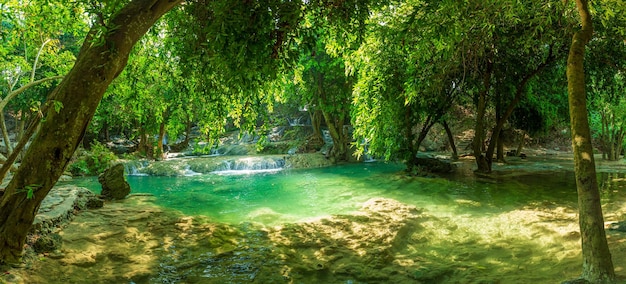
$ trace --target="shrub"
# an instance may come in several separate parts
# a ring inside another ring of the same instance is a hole
[[[69,167],[70,172],[74,175],[98,175],[108,168],[118,157],[103,144],[94,140],[91,145],[91,149],[78,156],[78,157]]]

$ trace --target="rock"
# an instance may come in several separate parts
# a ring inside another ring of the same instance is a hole
[[[37,253],[52,252],[56,250],[60,249],[62,243],[62,239],[60,235],[56,233],[50,233],[52,234],[43,235],[36,239],[32,246],[35,252]]]
[[[45,198],[42,202],[39,208],[32,227],[31,228],[31,233],[46,234],[52,232],[58,227],[62,226],[74,216],[77,210],[88,209],[90,204],[97,203],[99,199],[94,193],[85,188],[72,186],[63,186],[61,187],[54,187]]]
[[[102,199],[96,198],[89,198],[85,204],[85,207],[88,209],[94,209],[101,208],[104,206],[104,202]]]
[[[436,158],[430,157],[416,157],[416,165],[424,167],[427,170],[432,173],[449,173],[454,171],[456,167],[454,164],[450,163],[450,161],[442,160]]]
[[[123,199],[129,194],[131,190],[129,185],[125,179],[124,174],[124,165],[120,163],[112,166],[106,170],[98,177],[98,181],[101,183],[102,187],[101,195],[106,199],[111,200],[116,200]]]
[[[72,181],[72,179],[73,179],[71,175],[64,174],[60,176],[58,180],[59,181],[61,182]]]

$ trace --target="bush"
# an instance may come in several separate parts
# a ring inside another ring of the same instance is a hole
[[[91,145],[91,150],[86,151],[75,160],[69,167],[69,171],[74,175],[98,175],[108,168],[118,157],[103,144],[94,140]]]

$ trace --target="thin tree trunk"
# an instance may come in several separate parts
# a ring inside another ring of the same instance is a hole
[[[452,152],[452,157],[451,155],[452,160],[458,160],[458,152],[455,143],[453,134],[447,122],[448,121],[443,120],[442,123],[443,126],[446,132],[450,145]]]
[[[27,234],[31,227],[41,202],[62,174],[79,144],[102,96],[110,83],[125,67],[130,52],[133,46],[160,17],[181,1],[166,0],[133,0],[127,4],[108,22],[117,29],[106,32],[102,41],[94,38],[98,31],[97,27],[92,28],[80,51],[74,66],[61,83],[50,95],[45,105],[45,121],[27,151],[21,165],[5,190],[0,203],[0,261],[7,263],[19,263]],[[63,109],[58,112],[51,105],[53,100],[63,103]],[[93,44],[100,41],[103,44]]]
[[[520,130],[521,133],[519,137],[518,146],[515,153],[515,156],[520,156],[524,146],[525,142],[525,132],[524,130]]]
[[[323,146],[323,137],[321,128],[321,124],[323,117],[322,112],[319,110],[314,110],[314,111],[310,113],[312,127],[313,129],[313,135],[312,140],[316,142],[321,142]]]
[[[581,277],[592,283],[612,283],[615,279],[614,269],[605,234],[603,214],[601,206],[591,139],[586,102],[585,79],[585,73],[583,65],[585,46],[591,39],[593,32],[592,20],[587,0],[575,0],[581,20],[581,29],[574,33],[567,61],[568,96],[572,136],[572,143],[574,155],[576,181],[578,194],[579,216],[583,262]]]
[[[502,136],[503,130],[500,130],[500,135],[498,135],[497,147],[496,156],[497,161],[503,163],[507,161],[505,161],[504,152],[504,144],[503,140],[504,140]]]
[[[477,168],[476,172],[483,173],[487,173],[491,172],[491,157],[483,155],[483,146],[485,135],[484,117],[486,112],[486,101],[490,86],[491,77],[493,69],[492,63],[489,61],[486,67],[485,74],[483,74],[483,89],[478,93],[477,112],[475,128],[475,136],[472,145],[474,156],[476,160]]]
[[[486,154],[489,164],[489,168],[491,171],[491,160],[493,156],[496,144],[497,144],[500,138],[501,131],[505,123],[513,112],[516,106],[521,100],[523,96],[526,89],[526,86],[530,79],[537,75],[540,71],[544,69],[551,61],[555,59],[553,55],[553,48],[554,47],[550,46],[548,55],[546,59],[540,64],[531,72],[527,74],[517,86],[515,96],[513,100],[508,104],[505,113],[501,117],[497,119],[496,125],[493,130]]]
[[[416,143],[413,142],[416,138],[413,130],[414,124],[412,117],[414,114],[413,108],[413,104],[411,103],[405,106],[404,113],[404,137],[407,141],[406,152],[404,155],[405,163],[407,167],[406,171],[409,173],[414,173],[414,170],[417,165],[417,153],[419,149],[415,148]]]
[[[27,119],[26,116],[22,110],[21,116],[20,114],[19,118],[20,117],[19,121],[16,121],[17,130],[16,131],[16,141],[20,141],[22,138],[24,134],[25,127]]]
[[[160,123],[159,132],[157,144],[157,152],[156,159],[161,160],[165,158],[164,144],[165,130],[165,121],[164,121]]]
[[[6,125],[6,122],[4,113],[1,109],[0,112],[0,128],[2,132],[3,137],[7,153],[8,156],[12,153],[13,149]]]

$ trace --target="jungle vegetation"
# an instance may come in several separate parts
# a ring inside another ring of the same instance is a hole
[[[272,114],[278,106],[307,107],[315,130],[309,141],[319,145],[321,124],[326,126],[334,143],[330,156],[337,163],[364,154],[404,161],[410,171],[426,134],[436,123],[448,130],[452,112],[470,110],[474,134],[472,149],[478,173],[490,173],[494,160],[504,160],[501,133],[509,125],[530,134],[564,125],[571,127],[579,197],[583,260],[581,277],[593,283],[610,283],[615,277],[605,238],[593,157],[594,146],[600,149],[605,159],[617,160],[623,150],[625,128],[626,4],[620,0],[532,1],[435,1],[413,0],[396,1],[324,0],[187,0],[6,0],[0,3],[0,126],[5,143],[0,176],[5,177],[13,167],[14,173],[0,200],[0,262],[19,263],[25,239],[39,205],[66,168],[85,137],[97,137],[104,141],[115,135],[138,141],[140,153],[159,159],[163,153],[163,136],[180,137],[187,144],[192,126],[199,128],[206,141],[214,141],[228,126],[261,134],[270,127]]]

